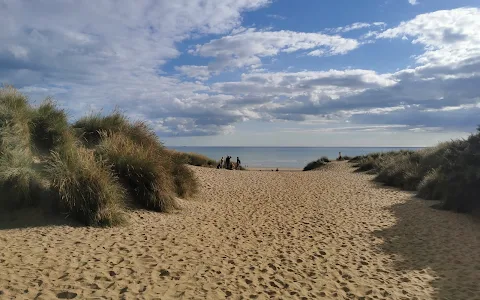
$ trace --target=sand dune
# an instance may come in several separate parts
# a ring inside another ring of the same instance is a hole
[[[191,200],[179,200],[183,209],[170,215],[143,211],[131,212],[130,225],[106,229],[81,227],[66,223],[63,219],[42,215],[32,211],[0,215],[0,298],[37,299],[72,298],[152,299],[298,299],[480,299],[480,223],[469,216],[431,209],[428,201],[413,199],[410,193],[376,186],[369,175],[355,173],[346,163],[334,163],[327,170],[307,172],[281,172],[235,171],[194,168],[202,186],[200,194]]]

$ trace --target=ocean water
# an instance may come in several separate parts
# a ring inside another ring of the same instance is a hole
[[[236,161],[236,157],[239,157],[243,165],[248,167],[269,168],[303,168],[309,162],[317,159],[323,156],[327,156],[331,159],[337,158],[340,151],[342,155],[355,156],[375,152],[383,152],[402,149],[409,150],[416,150],[421,148],[407,147],[401,148],[385,147],[382,148],[372,147],[284,147],[167,147],[182,152],[193,152],[202,154],[216,160],[220,160],[220,158],[229,155]]]

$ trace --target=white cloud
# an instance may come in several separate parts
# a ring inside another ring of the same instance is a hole
[[[285,17],[280,15],[274,14],[267,14],[266,16],[270,18],[276,19],[279,20],[284,20],[288,18]]]
[[[387,24],[383,22],[363,23],[365,22],[358,22],[342,27],[333,28],[329,28],[325,30],[326,32],[343,33],[366,28],[375,27],[385,27]]]
[[[309,33],[289,31],[284,30],[280,31],[258,31],[254,29],[245,29],[243,31],[214,40],[202,45],[198,45],[195,49],[190,51],[190,53],[206,57],[215,57],[215,60],[209,65],[209,69],[214,70],[221,70],[225,68],[239,68],[253,66],[253,67],[260,66],[262,57],[277,56],[280,52],[291,53],[302,50],[307,50],[312,49],[321,50],[323,55],[339,55],[344,54],[357,48],[359,44],[356,40],[343,38],[336,35],[329,35],[318,33]]]
[[[47,95],[57,96],[59,101],[74,117],[94,109],[120,107],[132,116],[145,116],[147,111],[150,120],[157,121],[171,115],[182,115],[174,101],[193,103],[197,101],[210,101],[200,93],[209,89],[201,84],[185,82],[165,76],[160,69],[165,62],[180,55],[175,44],[193,36],[212,34],[224,34],[241,25],[242,12],[256,9],[268,4],[270,0],[216,0],[142,1],[104,1],[100,2],[80,1],[56,1],[38,2],[20,1],[0,1],[0,82],[13,84],[27,92],[34,101]],[[200,78],[204,78],[208,75],[204,68],[190,67],[180,67],[179,71]],[[189,118],[191,123],[197,121],[194,116]]]
[[[0,2],[3,15],[0,21],[0,82],[12,83],[35,99],[49,95],[57,96],[60,103],[75,117],[100,108],[111,109],[117,105],[132,117],[147,119],[160,133],[175,136],[208,135],[232,132],[234,124],[248,120],[285,120],[302,121],[315,118],[334,123],[349,121],[353,124],[368,124],[363,130],[405,128],[420,131],[438,127],[464,129],[478,122],[480,95],[477,88],[480,84],[480,15],[477,8],[466,8],[423,14],[384,31],[371,33],[370,37],[408,40],[423,47],[424,51],[415,57],[418,66],[384,74],[371,70],[358,69],[292,72],[268,72],[268,65],[258,68],[265,57],[273,58],[279,54],[305,51],[310,56],[342,55],[360,46],[357,40],[334,35],[288,31],[260,31],[241,27],[241,13],[268,4],[268,0],[183,0],[150,2],[106,1],[96,4],[63,1],[38,3],[29,1]],[[189,38],[210,34],[228,34],[192,49],[192,53],[204,57],[215,57],[209,66],[195,65],[173,66],[178,73],[200,80],[196,82],[183,81],[181,76],[168,76],[161,68],[166,62],[178,56],[177,44]],[[220,82],[210,85],[204,81],[223,69],[249,67],[238,81]],[[341,28],[341,32],[364,28],[383,27],[383,22],[357,23]]]
[[[408,2],[412,5],[417,5],[418,4],[417,0],[408,0]]]
[[[444,10],[420,15],[409,21],[403,22],[398,26],[387,30],[377,35],[377,38],[397,38],[412,37],[412,44],[420,44],[424,45],[425,53],[416,56],[417,63],[427,67],[445,67],[447,68],[460,67],[464,64],[480,58],[480,16],[480,9],[476,8],[458,8],[460,9]]]
[[[375,71],[351,69],[347,70],[312,71],[296,72],[253,73],[243,74],[241,82],[225,82],[214,84],[211,89],[224,94],[239,95],[254,95],[263,97],[270,95],[290,97],[305,95],[306,93],[314,95],[320,95],[335,99],[344,96],[360,92],[369,88],[376,88],[390,86],[396,83],[390,74],[379,75]]]
[[[207,66],[186,65],[182,65],[184,66],[176,66],[175,69],[176,70],[185,75],[189,77],[195,78],[201,80],[206,80],[210,77],[212,72],[209,71]]]

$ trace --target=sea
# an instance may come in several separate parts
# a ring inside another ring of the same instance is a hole
[[[353,156],[362,155],[374,152],[384,152],[396,150],[417,150],[422,148],[414,147],[405,147],[401,148],[395,147],[306,147],[197,147],[186,146],[180,147],[166,147],[168,148],[183,152],[193,152],[205,155],[213,159],[218,160],[229,155],[236,161],[237,155],[240,159],[242,164],[247,167],[264,168],[303,168],[306,164],[323,156],[326,156],[331,159],[336,159],[340,151],[344,155]]]

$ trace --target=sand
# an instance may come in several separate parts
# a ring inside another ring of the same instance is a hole
[[[183,209],[170,215],[137,210],[131,213],[130,224],[124,227],[103,229],[77,226],[62,219],[30,211],[0,216],[0,299],[37,299],[73,298],[146,299],[315,299],[480,299],[480,223],[472,217],[429,208],[433,202],[415,199],[411,193],[377,186],[370,175],[354,173],[347,163],[334,163],[323,171],[287,172],[234,171],[194,168],[202,186],[200,194],[193,199],[179,201]]]

